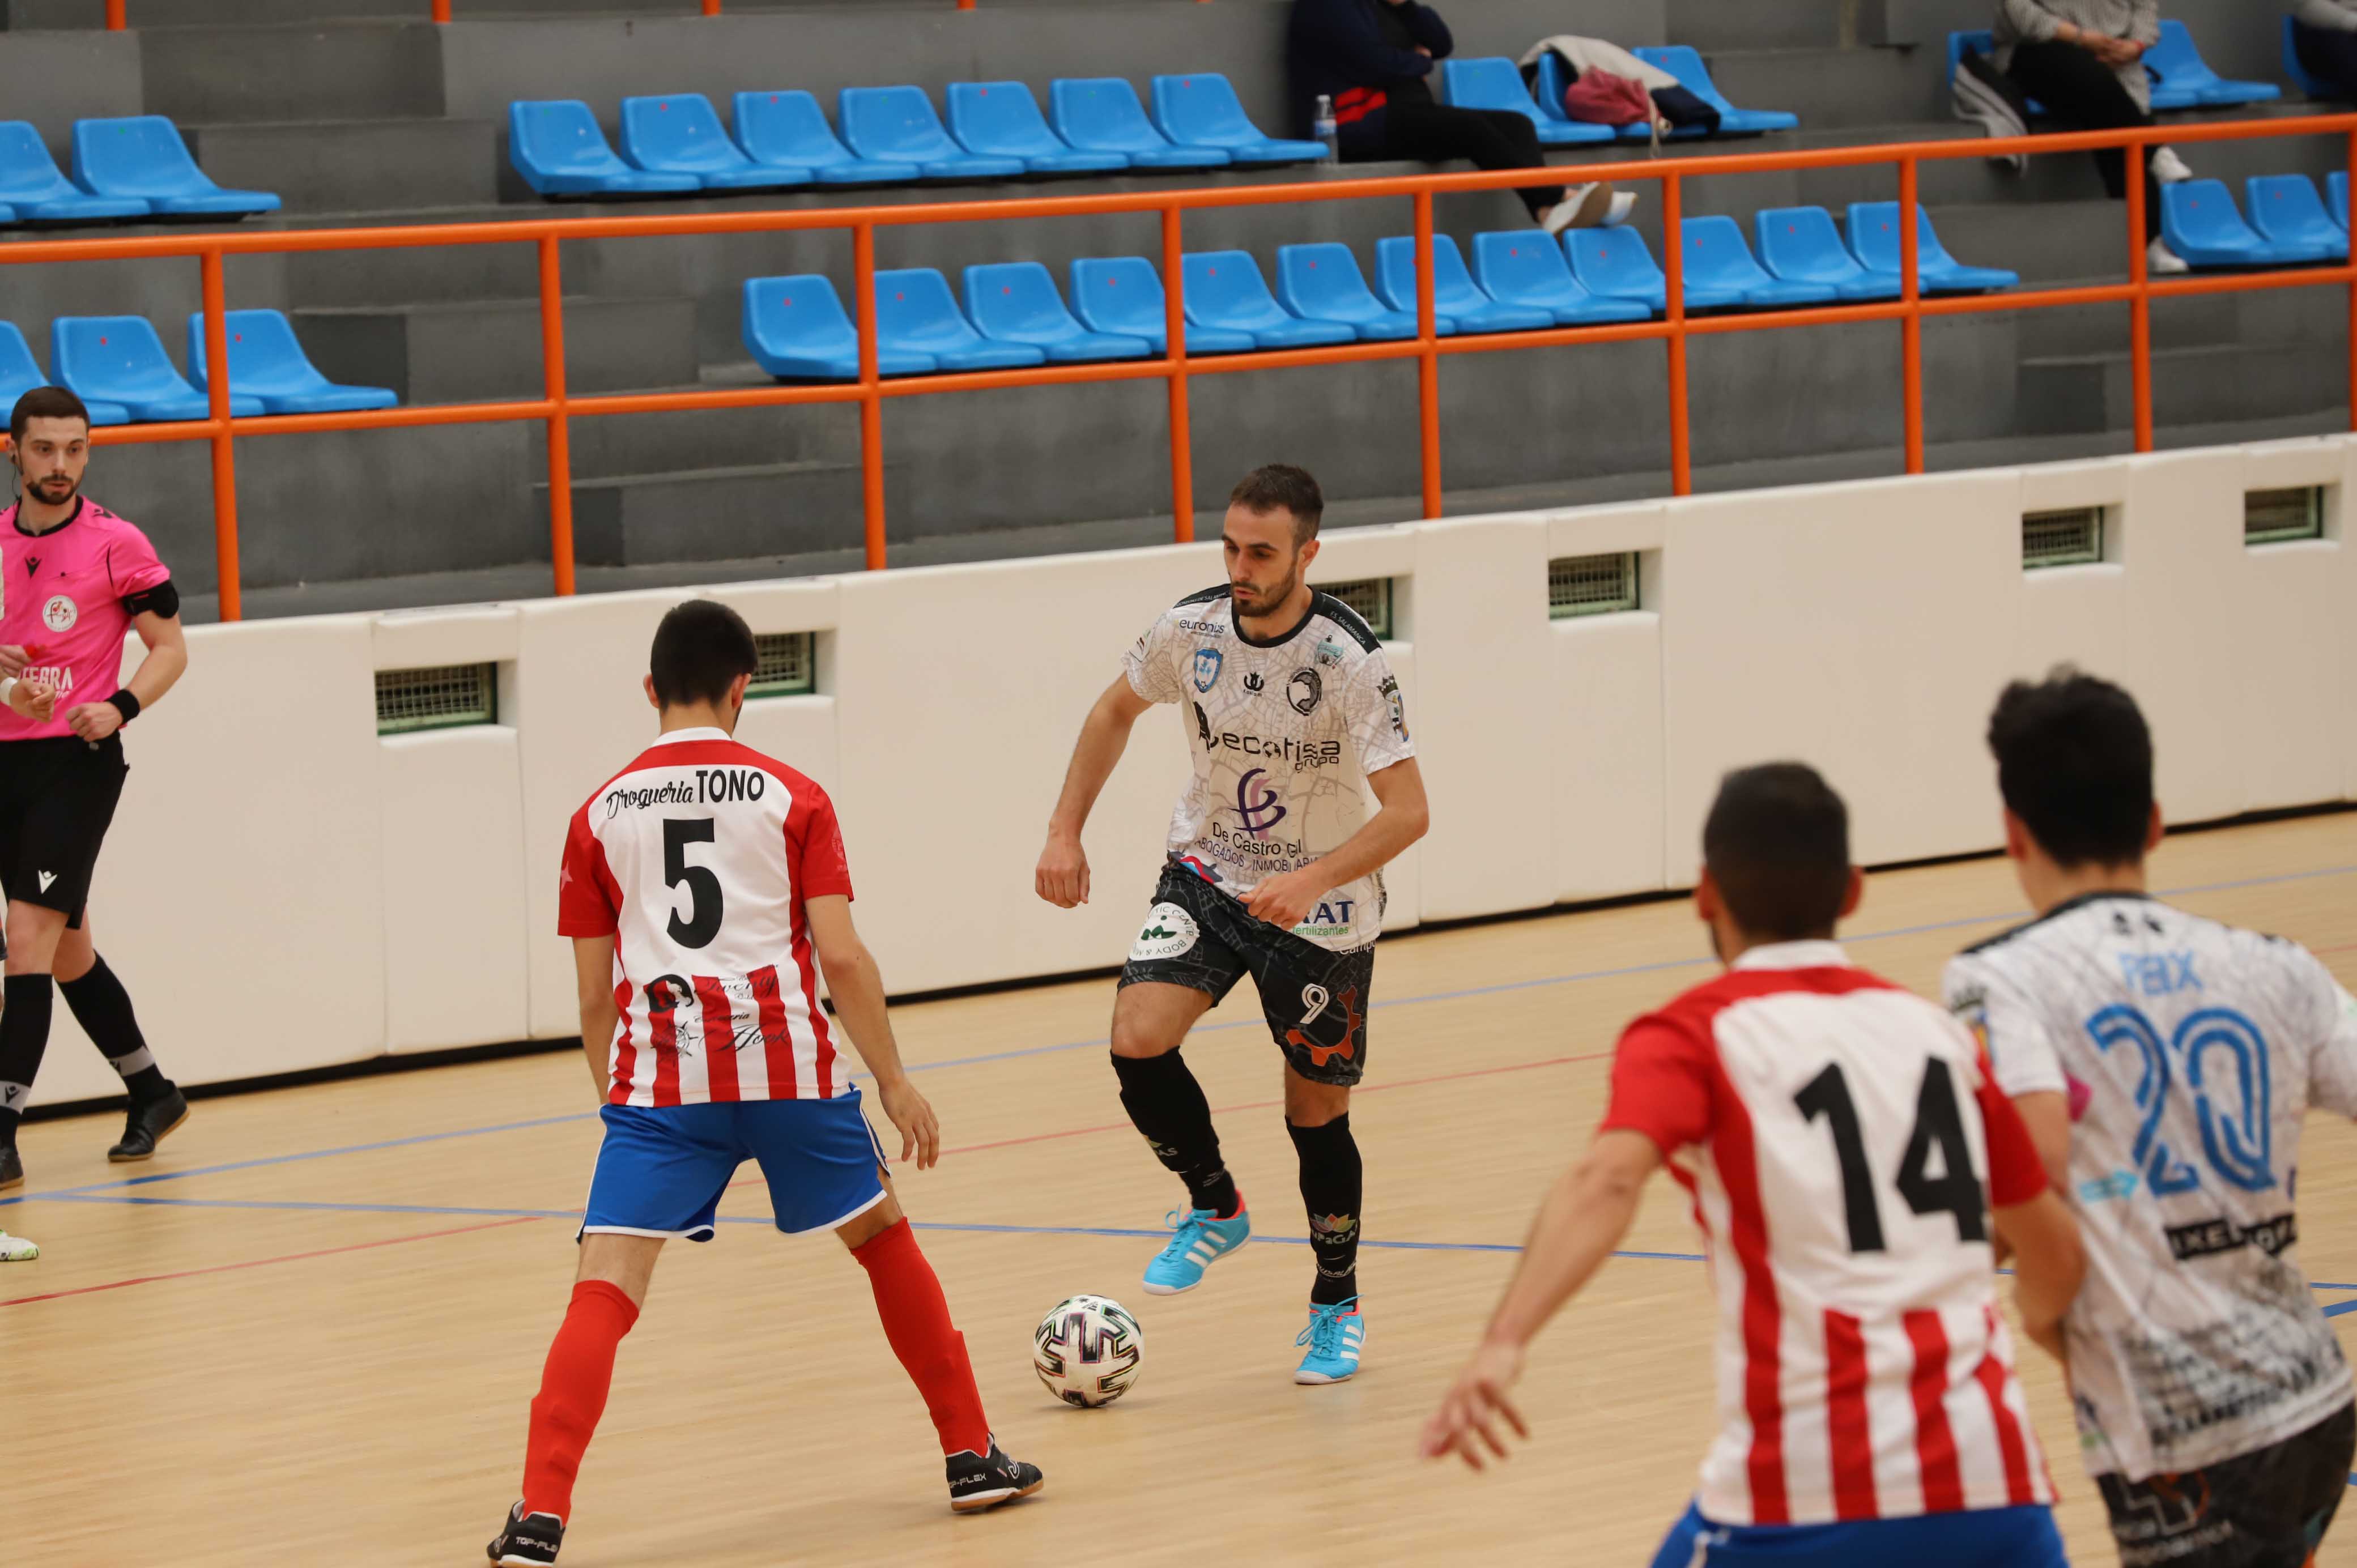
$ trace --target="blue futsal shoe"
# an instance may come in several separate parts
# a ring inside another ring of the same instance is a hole
[[[1365,1336],[1365,1323],[1357,1296],[1338,1305],[1311,1305],[1309,1324],[1295,1342],[1308,1348],[1294,1377],[1297,1383],[1308,1385],[1329,1384],[1347,1380],[1358,1371]]]
[[[1210,1262],[1241,1246],[1252,1233],[1248,1211],[1239,1197],[1235,1215],[1223,1220],[1209,1208],[1170,1212],[1165,1221],[1174,1230],[1171,1240],[1148,1265],[1143,1277],[1144,1289],[1150,1294],[1176,1294],[1199,1285]]]

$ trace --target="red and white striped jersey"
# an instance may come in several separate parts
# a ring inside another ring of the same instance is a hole
[[[609,1058],[610,1104],[646,1106],[757,1100],[837,1098],[851,1088],[818,1000],[806,906],[809,897],[853,893],[840,831],[830,799],[813,780],[711,727],[670,732],[598,790],[572,818],[562,865],[559,929],[566,937],[616,936],[614,993],[620,1015]]]
[[[1988,1209],[2031,1200],[2047,1182],[2019,1116],[1985,1074],[1974,1036],[1939,1007],[1851,964],[1834,942],[1797,942],[1751,949],[1726,973],[1631,1025],[1618,1046],[1606,1127],[1651,1136],[1690,1196],[1708,1243],[1720,1317],[1717,1355],[1721,1431],[1703,1466],[1698,1507],[1717,1524],[1813,1524],[2052,1502],[2052,1493],[1996,1304]]]

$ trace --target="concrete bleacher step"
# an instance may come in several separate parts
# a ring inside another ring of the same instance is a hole
[[[445,113],[443,34],[420,10],[415,21],[336,23],[275,27],[162,28],[139,36],[145,111],[188,124],[430,118]]]
[[[1856,0],[1791,0],[1780,5],[1759,4],[1757,0],[1664,0],[1667,42],[1688,45],[1701,50],[1834,48],[1857,41]]]
[[[2129,349],[2130,308],[2124,304],[2062,307],[2020,313],[2024,346],[2044,358],[2124,353]],[[2244,339],[2244,320],[2240,300],[2229,295],[2205,295],[2155,300],[2152,312],[2152,340],[2156,349],[2169,349],[2232,344]],[[2075,286],[2120,282],[2117,277],[2067,280],[2053,286]]]
[[[216,182],[232,188],[266,189],[280,195],[285,213],[310,214],[348,210],[363,197],[371,214],[496,201],[498,194],[499,127],[488,121],[435,118],[183,125],[197,159]]]
[[[540,312],[534,300],[493,300],[297,311],[294,318],[307,353],[331,381],[393,388],[406,403],[538,397],[544,385]],[[697,373],[694,339],[694,301],[688,299],[567,299],[565,303],[566,386],[574,392],[627,391],[694,382]]]
[[[752,554],[789,554],[856,549],[863,539],[863,475],[858,464],[803,458],[795,461],[578,478],[571,486],[576,557],[586,564],[614,566],[729,559]],[[895,509],[896,465],[886,467],[888,514]],[[533,487],[541,512],[545,518],[547,488],[544,483]]]
[[[2333,405],[2348,396],[2349,367],[2346,352],[2339,344],[2224,344],[2154,349],[2153,401],[2156,424],[2183,425],[2287,416]],[[2021,363],[2018,402],[2024,432],[2085,433],[2129,428],[2133,422],[2133,386],[2129,355],[2124,351],[2025,357]]]
[[[1934,225],[1947,249],[1961,261],[1976,265],[2002,266],[2020,272],[2025,283],[2042,285],[2099,274],[2124,281],[2127,265],[2127,235],[2124,203],[2099,200],[2035,203],[1993,203],[1955,206],[1929,205]]]
[[[1744,107],[1797,113],[1803,126],[1816,128],[1926,122],[1943,118],[1947,109],[1945,83],[1921,50],[1878,48],[1721,49],[1706,56],[1715,83],[1732,102]]]
[[[127,0],[127,20],[132,28],[145,31],[173,27],[248,27],[362,20],[413,21],[428,16],[427,0]],[[454,14],[470,19],[619,14],[644,15],[688,15],[700,10],[700,0],[456,0]],[[5,27],[14,30],[95,28],[103,26],[103,7],[91,0],[5,0]]]
[[[819,459],[845,462],[857,456],[857,413],[852,407],[807,406],[719,409],[580,418],[570,422],[569,438],[573,472],[577,479],[606,478]],[[705,371],[701,384],[771,384],[769,378],[748,361],[737,375]]]

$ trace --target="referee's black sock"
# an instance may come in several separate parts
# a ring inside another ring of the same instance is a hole
[[[1223,1219],[1233,1215],[1240,1201],[1233,1180],[1223,1165],[1207,1098],[1176,1048],[1161,1056],[1143,1058],[1113,1055],[1112,1061],[1120,1083],[1120,1098],[1132,1121],[1162,1164],[1186,1183],[1193,1208],[1211,1210]]]
[[[0,989],[0,1145],[12,1145],[46,1049],[52,1009],[51,978],[47,974],[8,975]]]
[[[1306,1127],[1286,1123],[1299,1159],[1300,1189],[1306,1205],[1316,1270],[1311,1299],[1312,1305],[1338,1305],[1358,1295],[1355,1264],[1360,1238],[1363,1176],[1362,1161],[1346,1114],[1320,1127]]]
[[[59,982],[58,987],[76,1020],[118,1071],[135,1102],[157,1100],[170,1093],[175,1085],[160,1071],[141,1033],[129,994],[101,954],[90,971],[76,981]]]

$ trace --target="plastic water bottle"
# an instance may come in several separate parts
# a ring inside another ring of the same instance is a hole
[[[1318,95],[1313,124],[1313,137],[1324,145],[1327,162],[1339,162],[1339,129],[1331,96]]]

